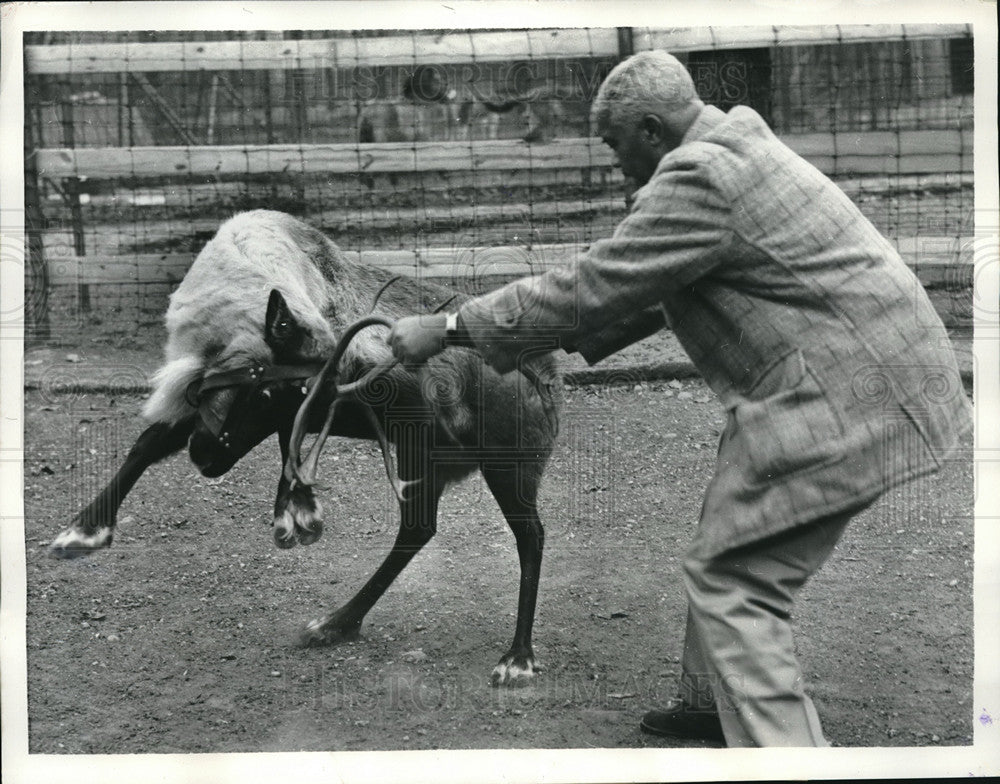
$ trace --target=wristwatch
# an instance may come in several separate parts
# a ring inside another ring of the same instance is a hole
[[[458,315],[457,311],[446,314],[445,327],[445,344],[453,346],[471,347],[474,345],[468,333],[463,326],[459,326]]]

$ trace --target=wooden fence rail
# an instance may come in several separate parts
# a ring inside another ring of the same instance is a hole
[[[938,40],[972,35],[972,26],[960,24],[944,25],[918,25],[885,24],[881,25],[813,25],[806,27],[711,27],[658,29],[648,28],[632,28],[633,43],[636,51],[662,49],[674,52],[684,52],[720,49],[782,47],[824,44],[925,40]]]
[[[513,140],[481,142],[435,142],[376,144],[188,146],[114,148],[40,149],[37,154],[39,175],[47,178],[86,177],[97,179],[186,175],[197,176],[263,174],[347,174],[415,171],[497,171],[603,167],[611,166],[612,158],[608,148],[595,138],[561,139],[550,145],[529,145]],[[973,171],[973,135],[971,130],[918,130],[797,134],[784,138],[785,143],[828,175],[891,175]]]
[[[390,272],[459,283],[491,278],[510,278],[543,273],[555,266],[574,263],[587,251],[588,245],[577,243],[526,246],[471,247],[465,248],[441,247],[421,250],[343,251],[352,260],[382,268]],[[195,258],[195,254],[130,254],[54,257],[50,265],[50,281],[53,285],[100,284],[175,284],[181,280]],[[915,271],[921,283],[927,288],[960,287],[971,284],[975,243],[973,237],[942,237],[900,238],[894,243],[905,263]]]
[[[258,70],[400,66],[421,63],[450,64],[568,58],[616,57],[620,54],[618,31],[614,28],[587,29],[529,29],[517,31],[465,31],[442,34],[420,33],[375,38],[349,37],[328,39],[147,43],[76,44],[26,47],[27,69],[31,74],[86,74],[132,72]],[[663,49],[676,53],[722,48],[763,48],[825,43],[935,39],[971,35],[971,25],[892,25],[825,25],[805,27],[669,28],[630,28],[634,50]]]

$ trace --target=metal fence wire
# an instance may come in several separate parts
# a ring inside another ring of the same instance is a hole
[[[26,36],[26,165],[28,334],[57,335],[90,318],[137,324],[160,320],[169,292],[222,221],[240,211],[262,207],[288,211],[318,226],[346,250],[373,264],[437,279],[471,292],[575,258],[595,239],[609,235],[626,211],[622,180],[589,125],[589,106],[603,77],[617,62],[637,50],[666,49],[685,61],[705,102],[725,108],[744,103],[759,111],[784,141],[834,178],[912,265],[924,264],[923,282],[930,287],[955,280],[964,240],[973,233],[972,27],[883,25],[757,28],[219,32],[35,32]]]

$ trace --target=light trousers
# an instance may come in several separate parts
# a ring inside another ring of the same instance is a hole
[[[856,509],[848,513],[832,516],[706,560],[696,556],[694,547],[684,561],[684,576],[689,602],[685,644],[682,660],[681,697],[695,708],[718,711],[727,746],[827,746],[814,705],[805,692],[804,676],[795,655],[790,618],[795,593],[826,562],[850,519],[860,511]]]

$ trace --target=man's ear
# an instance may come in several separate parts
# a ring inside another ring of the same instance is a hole
[[[667,130],[661,118],[654,114],[646,114],[640,122],[640,127],[643,133],[646,142],[652,146],[657,146],[665,140],[667,135]]]
[[[273,289],[270,294],[265,319],[265,342],[272,350],[277,358],[296,354],[301,347],[306,336],[306,330],[301,327],[291,312],[283,296],[279,290]]]

